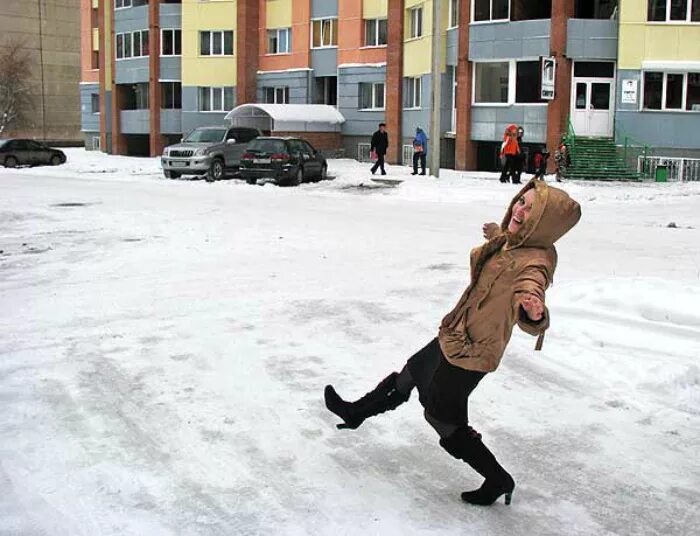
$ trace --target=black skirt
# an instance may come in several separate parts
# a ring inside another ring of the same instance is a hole
[[[437,337],[408,360],[407,366],[419,392],[419,399],[422,405],[430,416],[446,424],[463,425],[468,424],[468,397],[476,386],[486,373],[482,372],[463,369],[450,364],[443,355]]]

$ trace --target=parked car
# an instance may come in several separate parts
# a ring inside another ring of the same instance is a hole
[[[4,167],[13,168],[22,165],[34,166],[41,165],[59,165],[65,163],[67,158],[64,152],[60,150],[52,148],[40,142],[27,139],[0,139],[0,162]]]
[[[241,157],[246,150],[248,142],[263,134],[256,128],[218,126],[220,127],[200,127],[195,129],[179,143],[165,148],[162,155],[161,162],[165,177],[170,178],[178,178],[183,175],[201,175],[205,174],[208,181],[220,180],[224,177],[227,171],[237,171],[240,165]]]
[[[284,137],[259,137],[251,142],[241,159],[240,176],[249,183],[256,183],[257,179],[266,178],[274,179],[278,184],[291,185],[298,185],[309,179],[326,179],[328,166],[325,157],[321,154],[309,143],[303,139]]]

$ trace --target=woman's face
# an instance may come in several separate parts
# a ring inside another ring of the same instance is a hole
[[[535,189],[531,188],[521,196],[516,202],[512,210],[512,216],[508,226],[508,230],[512,235],[518,232],[529,218],[535,198]]]

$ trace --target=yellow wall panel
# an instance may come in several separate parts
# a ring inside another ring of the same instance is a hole
[[[647,0],[621,0],[619,8],[619,19],[621,24],[630,23],[646,23],[647,11]]]
[[[620,29],[619,40],[620,44],[618,64],[620,69],[640,69],[642,61],[646,60],[663,61],[697,61],[700,56],[700,26],[690,25],[650,24],[625,24]]]
[[[95,51],[99,51],[99,29],[97,28],[93,28],[92,33],[92,50]]]
[[[266,28],[292,28],[292,0],[266,0],[265,10],[266,20]]]
[[[365,19],[382,18],[386,18],[388,13],[388,0],[363,0],[362,17]]]
[[[211,0],[207,2],[201,2],[197,0],[183,0],[182,5],[182,84],[190,86],[235,86],[237,81],[236,49],[237,45],[237,2],[233,0]],[[199,32],[204,30],[234,30],[234,56],[199,56]]]

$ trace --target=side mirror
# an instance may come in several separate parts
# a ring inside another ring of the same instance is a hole
[[[184,142],[185,138],[183,137],[181,138],[180,139],[180,143]]]
[[[231,139],[227,139],[226,142],[228,144],[233,144],[237,143],[237,140],[234,138],[229,138]]]

